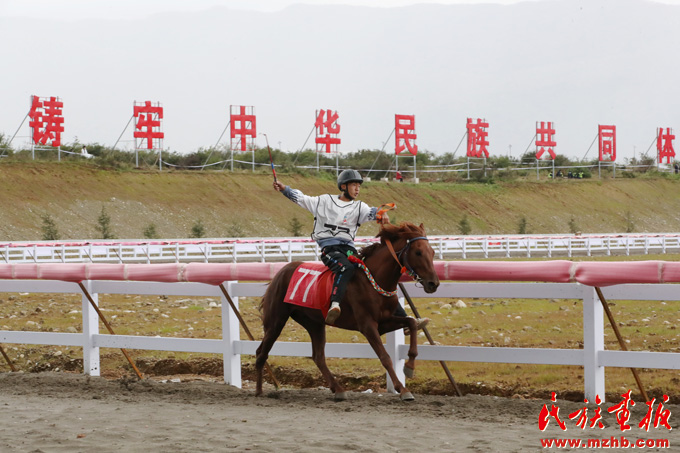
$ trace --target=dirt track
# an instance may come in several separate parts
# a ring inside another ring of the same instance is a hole
[[[114,381],[67,373],[0,373],[0,451],[37,452],[126,452],[277,451],[497,451],[520,452],[541,450],[541,437],[611,438],[623,435],[612,415],[602,409],[606,426],[603,430],[581,429],[567,415],[581,408],[583,404],[558,400],[561,418],[567,422],[568,432],[562,432],[552,421],[544,433],[538,429],[537,421],[542,406],[550,401],[511,399],[472,395],[461,398],[417,395],[414,403],[402,403],[396,395],[352,393],[346,402],[334,402],[328,389],[268,391],[262,398],[255,397],[252,390],[242,390],[220,383],[196,381],[180,383],[121,379]],[[632,430],[625,433],[631,439],[668,438],[672,446],[680,444],[678,422],[671,417],[672,432],[664,428],[651,428],[648,434],[636,426],[646,412],[645,405],[638,402],[631,417]],[[674,414],[680,415],[679,406],[668,406]]]

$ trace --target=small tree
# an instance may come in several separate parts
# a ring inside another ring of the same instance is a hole
[[[302,236],[302,228],[303,226],[299,219],[295,216],[290,220],[289,225],[289,227],[291,232],[294,237],[297,237]]]
[[[7,137],[7,135],[0,133],[0,156],[12,155],[13,154],[13,150],[10,146],[9,141]]]
[[[580,229],[579,227],[576,223],[574,216],[571,216],[569,221],[568,223],[569,229],[572,234],[580,234]]]
[[[471,227],[466,213],[460,221],[459,220],[458,226],[460,234],[464,235],[468,235],[471,231]]]
[[[61,238],[55,223],[50,214],[46,213],[41,216],[42,222],[41,231],[42,229],[42,240],[58,240]]]
[[[243,228],[240,223],[234,222],[227,227],[227,236],[230,237],[244,237],[245,235]]]
[[[527,234],[527,221],[525,216],[521,216],[518,225],[518,234]]]
[[[635,231],[635,225],[633,217],[631,211],[627,211],[624,218],[626,223],[626,230],[625,228],[626,233],[631,233]]]
[[[157,231],[156,226],[154,223],[150,223],[145,229],[144,227],[143,233],[144,237],[148,239],[158,239],[159,237]]]
[[[193,238],[202,238],[206,236],[206,231],[201,219],[198,219],[194,224],[191,229],[190,237]]]
[[[104,206],[103,205],[100,214],[98,218],[98,223],[95,227],[102,239],[117,239],[111,228],[111,219]]]

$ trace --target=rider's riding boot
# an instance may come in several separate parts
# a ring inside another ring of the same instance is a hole
[[[417,330],[420,330],[428,324],[430,320],[429,318],[417,318],[416,320],[417,326]],[[404,331],[404,335],[410,335],[410,330],[407,326],[403,329]]]
[[[340,305],[339,302],[332,301],[331,304],[330,308],[326,317],[325,322],[330,325],[333,325],[341,313]]]

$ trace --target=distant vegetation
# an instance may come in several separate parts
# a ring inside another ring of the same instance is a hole
[[[495,180],[532,179],[536,178],[536,158],[532,150],[519,157],[499,156],[492,155],[487,159],[470,159],[470,171],[464,148],[452,153],[436,155],[424,149],[418,153],[416,165],[417,177],[423,181],[464,181],[488,183]],[[166,151],[162,152],[163,168],[211,171],[232,169],[231,152],[226,146],[204,148],[185,154]],[[146,151],[127,151],[115,149],[96,143],[86,144],[87,152],[95,157],[90,162],[106,169],[133,170],[138,160],[140,169],[151,170],[159,168],[158,153]],[[374,149],[365,149],[339,155],[337,165],[341,168],[353,168],[361,170],[364,175],[375,179],[395,177],[395,157],[393,153]],[[335,155],[319,154],[310,149],[298,152],[285,152],[272,148],[272,158],[278,170],[283,172],[306,174],[317,169],[317,156],[322,170],[334,175],[336,168]],[[558,153],[555,160],[555,167],[558,178],[567,178],[570,173],[576,178],[585,179],[598,176],[598,161],[596,155],[587,160],[574,160]],[[617,176],[634,177],[638,174],[656,170],[655,156],[644,156],[617,163]],[[0,134],[0,161],[24,161],[33,159],[31,150],[15,150],[7,144],[7,137]],[[76,142],[62,146],[61,160],[84,160],[79,154],[84,144]],[[269,171],[269,156],[267,148],[259,148],[254,151],[255,169],[262,172]],[[234,170],[252,170],[252,153],[234,152]],[[35,159],[39,161],[56,161],[59,153],[55,150],[35,150]],[[413,160],[403,156],[399,160],[399,168],[407,179],[413,176]],[[540,161],[542,178],[548,178],[552,171],[552,161]],[[602,176],[611,176],[612,168],[602,166]]]
[[[159,172],[156,154],[140,152],[138,169],[134,168],[135,153],[88,144],[88,152],[96,157],[90,159],[63,152],[59,163],[55,150],[37,151],[34,162],[30,151],[10,151],[0,158],[0,178],[3,182],[2,208],[0,212],[0,241],[94,239],[220,238],[297,236],[309,237],[314,218],[273,190],[267,150],[257,150],[254,157],[264,165],[238,164],[230,172],[230,161],[199,169],[175,169],[165,166]],[[431,235],[541,234],[634,232],[638,233],[679,231],[680,198],[675,196],[680,189],[680,175],[657,171],[653,162],[647,167],[616,167],[616,179],[610,168],[602,169],[602,178],[598,180],[598,168],[574,167],[583,169],[584,178],[548,178],[553,165],[543,166],[537,182],[535,160],[526,158],[524,167],[506,157],[488,158],[485,169],[471,170],[468,181],[466,159],[420,153],[418,157],[419,184],[412,184],[408,172],[405,183],[380,181],[394,163],[394,156],[379,150],[366,150],[342,155],[339,164],[355,167],[373,180],[362,189],[361,199],[373,207],[393,201],[399,209],[390,213],[391,222],[409,221],[424,224]],[[322,171],[317,172],[315,152],[287,153],[273,150],[279,180],[310,195],[335,192],[335,160],[321,156]],[[187,163],[186,159],[209,161],[225,159],[230,152],[201,151],[187,156],[164,153],[164,160]],[[359,236],[376,235],[377,226],[369,221],[360,227]],[[459,162],[457,173],[441,171],[446,162]],[[400,171],[405,172],[414,159],[404,158],[398,160]],[[558,165],[575,164],[558,155]],[[247,160],[251,154],[240,154],[235,158]],[[69,146],[75,152],[83,147]]]
[[[101,211],[97,220],[97,225],[94,227],[101,239],[116,239],[116,237],[112,230],[111,222],[111,218],[103,205]]]

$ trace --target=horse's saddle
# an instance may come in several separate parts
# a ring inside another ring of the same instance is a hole
[[[323,263],[317,263],[312,262],[301,264],[294,272],[285,295],[284,302],[315,309],[321,310],[324,317],[326,317],[329,307],[334,275]]]

